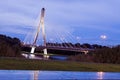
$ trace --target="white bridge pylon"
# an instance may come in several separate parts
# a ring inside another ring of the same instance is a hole
[[[34,39],[32,46],[31,51],[30,53],[34,53],[35,51],[36,46],[35,48],[35,46],[40,32],[41,27],[42,28],[42,32],[43,40],[44,41],[43,46],[46,47],[46,39],[45,31],[44,22],[45,8],[42,8],[41,10],[41,14],[40,21],[38,25],[38,26]],[[44,52],[44,57],[47,57],[47,48],[46,48],[42,51]]]

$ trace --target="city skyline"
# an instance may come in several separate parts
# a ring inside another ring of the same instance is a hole
[[[1,0],[0,7],[0,25],[1,29],[0,30],[0,34],[5,34],[14,37],[19,37],[23,42],[25,38],[28,33],[28,32],[32,31],[31,32],[35,31],[39,21],[41,8],[45,7],[44,8],[46,9],[45,18],[45,24],[47,40],[50,41],[59,41],[59,39],[70,42],[76,42],[85,43],[96,44],[94,43],[109,45],[118,45],[120,42],[120,36],[119,38],[120,30],[119,32],[120,26],[119,28],[120,22],[120,18],[119,14],[120,12],[119,7],[120,1],[116,0],[105,0],[107,1],[102,0],[98,1],[99,0],[90,0],[92,1],[86,0],[76,0],[72,1],[72,0],[67,1],[63,0],[56,0],[58,1],[52,0],[34,0],[36,1],[28,0],[22,0],[18,1],[14,0]],[[59,34],[59,38],[57,38],[58,36]],[[67,39],[65,40],[62,39]]]

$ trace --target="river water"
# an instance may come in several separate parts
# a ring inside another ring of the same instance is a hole
[[[118,79],[116,80],[120,79],[120,72],[81,72],[65,71],[39,71],[23,70],[0,70],[0,80],[107,80],[105,79],[113,80],[113,79],[115,80]]]

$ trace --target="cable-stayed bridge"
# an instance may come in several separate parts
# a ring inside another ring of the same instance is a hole
[[[67,35],[62,32],[62,37],[59,32],[53,33],[57,35],[54,35],[60,38],[56,40],[61,41],[63,42],[60,42],[65,44],[50,44],[50,43],[46,41],[46,36],[44,24],[45,9],[46,8],[42,8],[41,10],[41,14],[39,23],[37,27],[37,31],[35,33],[34,38],[32,44],[29,44],[25,43],[24,46],[31,47],[31,49],[30,53],[34,53],[36,48],[36,47],[43,50],[44,54],[44,57],[47,57],[47,49],[58,50],[69,51],[80,52],[84,52],[86,54],[90,51],[94,49],[84,48],[83,48],[78,45],[80,47],[76,47],[71,43],[66,43],[69,41],[64,37],[67,36],[71,36],[67,39],[72,40],[73,40],[74,37],[70,34],[71,33],[67,31]],[[37,43],[40,32],[41,30],[42,32],[42,39],[44,40],[40,40],[44,42],[43,43],[41,46],[37,47],[37,44],[35,43]],[[51,43],[54,43],[53,39],[50,39]],[[79,38],[78,36],[77,39]]]
[[[90,51],[93,51],[95,49],[86,48],[78,47],[64,46],[58,46],[60,45],[55,46],[51,45],[46,45],[48,46],[34,46],[37,47],[38,50],[42,50],[47,49],[52,50],[56,50],[69,51],[78,52],[82,52],[86,54]],[[32,47],[32,45],[23,45],[26,47]],[[67,43],[66,42],[66,44],[67,44]]]

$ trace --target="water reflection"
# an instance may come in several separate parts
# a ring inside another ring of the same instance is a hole
[[[102,80],[104,75],[104,72],[97,72],[98,78],[100,80]]]
[[[22,70],[0,70],[0,80],[11,80],[9,79],[14,80],[109,80],[107,79],[111,80],[115,79],[114,80],[118,79],[116,80],[120,79],[120,72],[116,73],[110,72],[81,72],[65,71],[36,71],[38,70],[33,71],[25,70],[26,71]]]
[[[38,80],[39,71],[33,71],[33,80]]]

